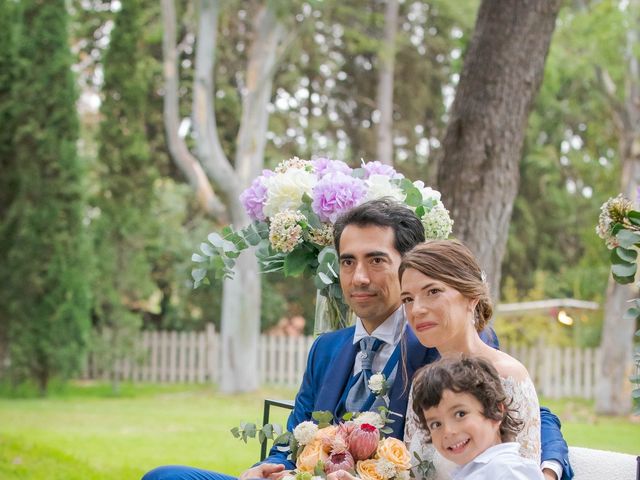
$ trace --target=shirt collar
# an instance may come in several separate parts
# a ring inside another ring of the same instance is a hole
[[[378,327],[370,335],[366,330],[362,324],[362,320],[358,317],[356,320],[355,330],[353,343],[357,344],[363,337],[372,336],[379,339],[387,344],[396,345],[399,341],[406,322],[403,305],[399,305],[401,306],[393,313]]]
[[[457,476],[463,471],[467,473],[476,465],[481,464],[486,464],[493,460],[495,457],[507,452],[519,453],[520,444],[516,442],[505,442],[491,447],[487,449],[468,463],[454,469],[454,478],[464,478],[465,475],[458,477]]]

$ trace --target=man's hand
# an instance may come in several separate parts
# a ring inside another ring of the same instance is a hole
[[[556,474],[553,470],[549,468],[546,468],[542,470],[545,480],[558,480],[558,478]]]
[[[277,480],[281,477],[280,473],[284,471],[285,467],[280,464],[264,463],[251,468],[242,473],[239,477],[240,480],[246,480],[258,478],[264,479]]]

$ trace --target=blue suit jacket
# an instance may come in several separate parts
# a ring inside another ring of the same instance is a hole
[[[306,369],[299,392],[296,396],[293,410],[288,419],[287,428],[291,432],[300,422],[312,420],[311,414],[315,411],[330,411],[336,416],[336,409],[352,373],[357,350],[353,342],[355,328],[354,326],[321,335],[315,340],[310,350]],[[400,362],[406,362],[406,371],[399,362],[397,376],[389,392],[389,411],[399,415],[390,416],[395,420],[390,426],[393,430],[392,437],[403,438],[410,382],[417,369],[438,359],[439,355],[436,349],[424,347],[418,340],[410,328],[406,328],[401,343],[403,351]],[[559,419],[544,407],[541,411],[542,419],[542,460],[554,459],[560,462],[568,476],[562,478],[570,479],[573,475],[568,463],[568,448],[561,435]],[[295,465],[286,458],[289,453],[280,451],[274,445],[264,462],[283,464],[288,469],[294,469]],[[492,329],[488,328],[480,335],[486,343],[498,349],[498,340]]]

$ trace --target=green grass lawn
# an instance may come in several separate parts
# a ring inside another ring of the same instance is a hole
[[[0,398],[0,478],[4,480],[23,479],[71,480],[114,479],[138,479],[147,470],[162,464],[184,464],[236,474],[259,459],[259,447],[256,441],[247,445],[232,437],[229,430],[244,420],[258,422],[262,416],[262,398],[292,398],[294,392],[289,390],[265,390],[252,394],[226,396],[216,393],[212,387],[183,386],[125,386],[121,397],[112,397],[105,385],[76,385],[45,399]],[[542,401],[563,418],[563,431],[570,444],[635,453],[640,452],[640,423],[625,419],[596,418],[588,402],[574,401],[553,402]],[[285,415],[283,411],[273,420],[284,423]]]

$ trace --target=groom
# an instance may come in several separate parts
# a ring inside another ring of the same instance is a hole
[[[365,203],[344,214],[334,225],[334,239],[340,262],[340,282],[344,297],[358,317],[355,326],[319,336],[311,347],[303,380],[287,425],[290,432],[302,421],[310,420],[312,411],[329,410],[338,418],[347,411],[370,409],[378,400],[366,388],[365,373],[383,371],[391,386],[388,395],[388,407],[394,420],[391,425],[394,437],[402,439],[410,382],[414,372],[420,367],[437,359],[437,351],[422,346],[409,328],[405,328],[406,320],[400,300],[398,269],[402,255],[424,240],[424,228],[420,220],[405,206],[386,198]],[[558,419],[546,409],[542,409],[543,439],[543,460],[552,460],[552,467],[565,479],[571,478],[572,472],[567,459],[568,450],[560,432]],[[240,474],[240,479],[267,478],[276,480],[285,469],[292,469],[296,466],[286,458],[287,453],[272,447],[269,458]],[[194,479],[228,480],[235,477],[189,467],[167,466],[155,469],[145,475],[142,480],[171,480]],[[486,331],[482,337],[489,345],[498,346],[494,331]],[[366,351],[358,351],[372,337],[376,346]],[[561,478],[552,470],[544,469],[547,479]]]

